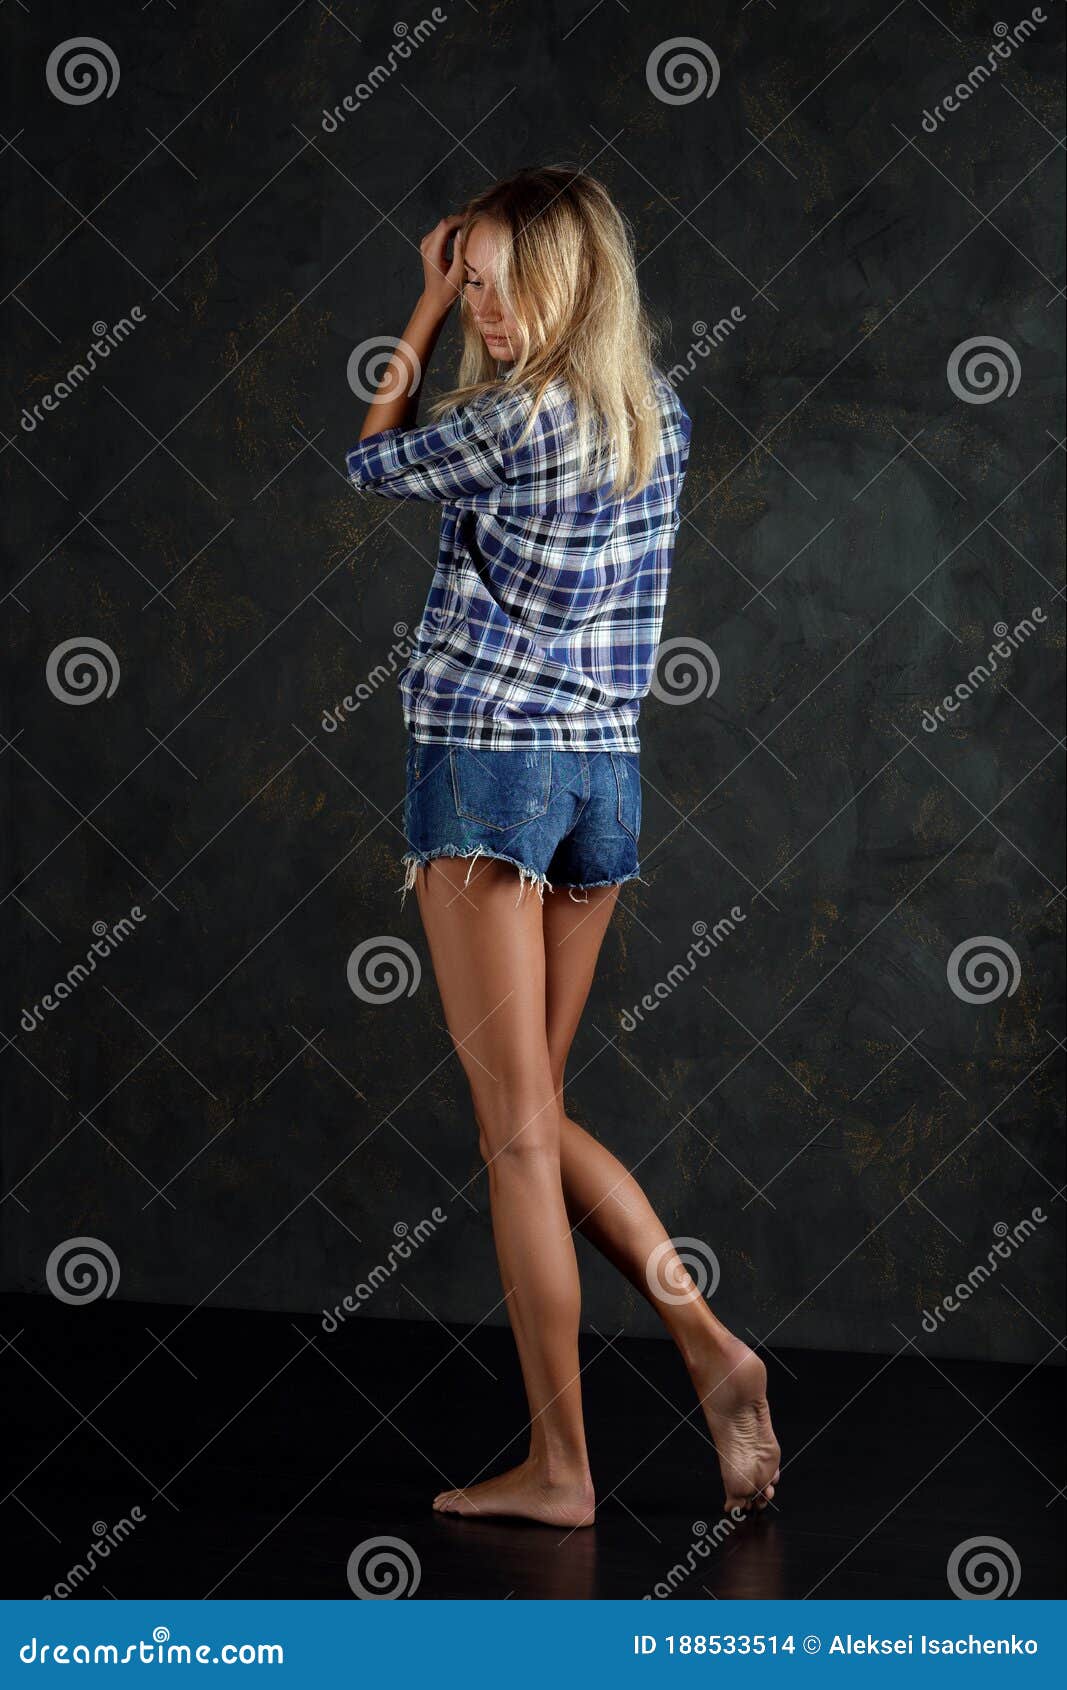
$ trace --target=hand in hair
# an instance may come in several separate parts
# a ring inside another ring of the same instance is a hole
[[[390,428],[413,428],[416,422],[419,395],[427,367],[448,314],[462,290],[464,270],[461,240],[456,236],[451,260],[447,255],[448,244],[464,219],[459,214],[444,217],[420,242],[424,276],[423,290],[401,338],[395,344],[379,382],[378,389],[368,408],[360,433],[360,441]]]
[[[423,268],[423,300],[441,311],[444,316],[461,296],[464,274],[462,244],[456,232],[464,220],[462,215],[453,214],[444,217],[423,238],[420,243]],[[447,255],[448,244],[455,234],[451,260]]]

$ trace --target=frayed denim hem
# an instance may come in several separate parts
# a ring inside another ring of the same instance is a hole
[[[545,875],[540,875],[516,858],[480,847],[469,849],[453,846],[444,846],[438,849],[423,853],[407,853],[402,860],[406,866],[405,879],[400,891],[402,909],[407,895],[414,886],[418,869],[426,866],[436,858],[472,859],[463,885],[468,885],[476,860],[483,858],[505,862],[519,870],[519,890],[516,902],[516,908],[520,903],[527,884],[535,885],[542,905],[545,889],[554,890]]]
[[[589,898],[578,898],[575,894],[602,887],[620,885],[629,881],[643,878],[639,869],[628,874],[594,882],[586,882],[574,884],[568,883],[558,883],[552,890],[560,890],[567,889],[572,899],[577,902],[587,902]]]

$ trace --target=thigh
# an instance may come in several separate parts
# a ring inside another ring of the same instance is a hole
[[[464,859],[444,858],[432,861],[420,873],[415,887],[448,1028],[469,1081],[477,1112],[483,1121],[500,1117],[502,1100],[509,1105],[519,1098],[536,1108],[553,1096],[545,1017],[545,956],[541,903],[531,891],[517,901],[518,872],[512,867],[483,857],[473,864]],[[555,1119],[539,1120],[539,1128],[556,1133]]]
[[[618,885],[590,889],[584,901],[574,901],[563,888],[546,896],[544,910],[544,944],[546,987],[546,1029],[550,1061],[556,1087],[561,1090],[568,1053],[589,994],[602,942],[620,893]]]

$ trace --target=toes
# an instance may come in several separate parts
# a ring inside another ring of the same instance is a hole
[[[754,1503],[757,1510],[762,1513],[774,1498],[776,1485],[772,1482],[768,1482],[761,1492],[755,1493]]]

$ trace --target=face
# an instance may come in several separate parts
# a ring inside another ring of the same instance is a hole
[[[501,361],[511,361],[516,357],[522,343],[516,320],[506,309],[497,294],[493,278],[497,259],[505,238],[499,226],[484,218],[478,220],[469,231],[464,246],[465,281],[464,297],[474,325],[482,336],[490,356]]]

